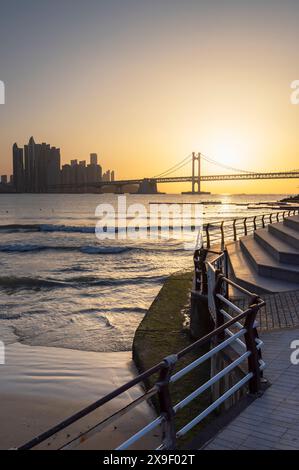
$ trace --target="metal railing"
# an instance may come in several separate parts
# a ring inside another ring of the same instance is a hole
[[[72,424],[78,421],[135,386],[158,374],[153,386],[139,397],[107,418],[63,445],[59,450],[73,449],[93,436],[142,403],[157,395],[160,411],[159,416],[118,446],[116,450],[126,450],[157,427],[162,426],[162,442],[158,449],[175,449],[179,440],[236,392],[247,384],[250,392],[254,394],[260,392],[262,371],[265,365],[261,360],[260,352],[261,342],[257,341],[256,325],[255,321],[258,310],[265,304],[260,298],[236,285],[221,273],[217,273],[214,265],[216,274],[213,294],[217,320],[216,329],[177,353],[164,358],[161,362],[79,412],[22,446],[17,450],[27,450],[32,449],[49,439]],[[211,359],[218,353],[234,343],[242,344],[243,350],[239,357],[185,397],[175,404],[172,403],[171,386],[206,361]],[[247,363],[247,370],[243,377],[220,396],[205,409],[187,423],[180,429],[176,429],[176,414],[183,408],[190,404],[204,392],[246,361]],[[249,307],[244,311],[233,304],[223,295],[223,288],[224,284],[231,284],[250,297]],[[194,360],[182,369],[178,369],[180,362],[189,353],[198,354],[198,348],[213,342],[213,347],[208,352],[201,354]],[[223,309],[226,304],[236,313],[235,318]],[[238,332],[232,332],[230,328],[236,328]],[[175,366],[178,370],[174,372]]]
[[[237,241],[240,237],[249,235],[260,228],[264,228],[271,223],[283,221],[287,217],[299,214],[299,209],[293,209],[282,211],[269,213],[260,215],[231,219],[225,219],[221,221],[210,222],[203,225],[202,234],[203,247],[207,249],[217,245],[223,250],[227,241]]]
[[[194,266],[195,270],[194,283],[194,290],[200,292],[204,295],[208,295],[207,260],[211,258],[217,263],[217,269],[223,273],[228,277],[228,264],[227,253],[225,247],[225,243],[233,241],[237,241],[240,237],[250,235],[260,228],[264,228],[270,224],[283,221],[285,218],[299,214],[299,209],[276,212],[267,214],[231,219],[225,219],[221,221],[211,222],[204,224],[200,232],[201,236],[202,246],[194,252]]]
[[[222,273],[227,272],[227,253],[224,251],[215,258],[205,263],[209,289],[208,302],[209,310],[216,326],[217,327],[222,326],[225,320],[230,320],[233,318],[225,308],[233,312],[239,314],[243,311],[229,299],[229,291],[228,287],[230,286],[239,291],[244,295],[249,297],[252,304],[259,301],[260,297],[255,294],[253,294],[226,277],[228,275]],[[257,324],[256,320],[252,326],[252,332],[253,338],[257,346],[256,349],[257,359],[262,367],[261,371],[266,366],[262,359],[261,348],[263,343],[259,338],[257,330]],[[241,339],[237,338],[236,342],[241,348],[246,350],[247,346]],[[222,335],[226,334],[231,337],[235,334],[228,327]],[[237,329],[241,329],[245,326],[238,321],[233,325]],[[261,306],[266,305],[264,301],[261,305]],[[212,291],[214,295],[210,295]]]

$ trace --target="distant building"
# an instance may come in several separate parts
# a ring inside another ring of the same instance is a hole
[[[67,189],[71,189],[69,188],[72,183],[71,172],[72,174],[72,169],[71,165],[67,164],[62,166],[61,175],[61,184],[68,187],[67,188]]]
[[[46,143],[37,144],[32,136],[27,144],[22,149],[15,143],[13,147],[13,176],[11,177],[12,189],[19,193],[24,192],[34,193],[55,192],[59,192],[65,190],[72,192],[85,192],[95,184],[101,181],[114,181],[116,172],[108,170],[103,176],[102,167],[98,163],[98,156],[95,152],[90,154],[90,161],[89,165],[85,160],[71,159],[70,164],[66,164],[61,167],[61,157],[59,148],[53,147]],[[7,182],[7,176],[3,175],[4,180]]]
[[[97,165],[98,163],[98,157],[96,153],[91,153],[90,156],[90,164],[93,165]]]
[[[111,180],[111,172],[110,170],[106,170],[108,171],[104,173],[103,176],[102,180],[106,182],[110,182]]]
[[[91,154],[90,155],[90,163],[87,167],[87,176],[86,181],[87,179],[87,184],[92,184],[98,182],[102,180],[102,168],[98,163],[98,158],[97,154],[93,153]]]
[[[60,150],[45,143],[40,144],[36,144],[33,137],[31,137],[28,144],[24,146],[24,151],[14,144],[13,149],[13,177],[15,188],[17,192],[28,192],[39,193],[56,191],[59,189],[60,179]]]
[[[8,184],[8,179],[7,175],[1,175],[1,184],[6,185]]]
[[[85,185],[87,181],[86,162],[87,161],[80,161],[78,166],[77,169],[77,182],[78,188],[81,192],[84,188],[84,184]]]
[[[60,171],[61,160],[60,149],[52,147],[47,154],[46,165],[46,172],[47,170],[46,179],[46,186],[49,192],[56,192],[61,182],[61,169]]]
[[[13,147],[13,180],[16,192],[21,193],[19,192],[24,192],[25,188],[25,183],[24,162],[24,154],[23,149],[19,148],[16,143],[15,143]]]

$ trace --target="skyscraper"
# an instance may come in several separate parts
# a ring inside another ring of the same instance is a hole
[[[31,137],[28,144],[24,146],[24,154],[23,150],[18,148],[17,144],[14,145],[13,150],[14,181],[15,187],[17,192],[30,192],[37,193],[59,190],[60,178],[60,150],[45,143],[40,144],[36,144],[33,137]]]
[[[23,149],[19,148],[17,144],[15,143],[13,147],[13,179],[15,187],[16,192],[22,192],[25,190],[24,181],[24,156]]]
[[[61,182],[61,172],[60,168],[61,162],[60,149],[56,148],[57,147],[53,147],[48,150],[46,157],[46,190],[49,192],[55,192],[59,190],[59,186]]]
[[[97,165],[98,163],[98,157],[96,153],[91,153],[90,156],[90,164],[93,165]]]

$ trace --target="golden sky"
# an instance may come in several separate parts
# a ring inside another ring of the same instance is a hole
[[[225,164],[254,171],[280,171],[298,168],[299,130],[299,107],[290,103],[291,82],[299,77],[298,40],[299,2],[267,0],[256,1],[214,0],[203,2],[192,0],[153,0],[146,2],[131,0],[104,2],[99,0],[38,2],[29,0],[23,8],[15,9],[7,5],[0,17],[0,40],[2,44],[0,78],[6,85],[6,105],[0,107],[1,173],[11,173],[11,146],[16,141],[22,146],[33,134],[36,141],[45,141],[61,148],[63,163],[73,158],[87,159],[90,152],[98,152],[104,169],[115,168],[117,178],[150,177],[163,171],[194,151],[203,153]],[[298,193],[299,180],[264,181],[204,183],[203,189],[219,193]],[[173,192],[190,189],[188,185],[168,185],[159,189]],[[203,164],[203,173],[220,173],[221,169]],[[30,20],[31,28],[20,27]]]

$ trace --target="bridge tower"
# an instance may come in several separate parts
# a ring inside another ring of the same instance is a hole
[[[201,173],[201,153],[196,154],[194,151],[192,154],[192,193],[201,193],[201,183],[200,179]],[[195,172],[196,165],[196,161],[198,169],[197,172],[197,177],[196,174],[196,170]],[[195,188],[197,184],[197,191],[195,191]]]

